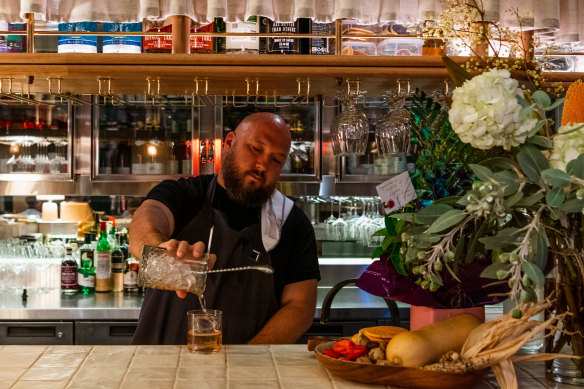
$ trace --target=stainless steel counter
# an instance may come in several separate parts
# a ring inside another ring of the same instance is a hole
[[[30,294],[24,303],[20,294],[0,294],[0,320],[137,320],[143,299],[141,295],[132,296],[117,292],[103,293],[97,293],[90,295],[62,295],[58,290],[43,294]],[[331,313],[331,320],[350,320],[381,319],[388,315],[387,306],[381,298],[370,295],[355,287],[346,287],[338,293],[333,302]],[[329,288],[319,286],[315,319],[320,319],[322,302]],[[399,303],[403,309],[408,310],[408,305]]]

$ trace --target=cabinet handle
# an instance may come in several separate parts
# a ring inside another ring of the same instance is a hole
[[[64,335],[62,331],[58,331],[56,334],[56,337],[60,339],[63,338]]]

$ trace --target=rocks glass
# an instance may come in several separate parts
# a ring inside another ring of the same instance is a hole
[[[192,310],[187,312],[188,331],[187,336],[187,347],[191,352],[198,353],[215,353],[221,350],[222,344],[222,311],[209,309],[207,310]]]

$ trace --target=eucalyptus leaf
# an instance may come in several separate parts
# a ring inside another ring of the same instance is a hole
[[[544,111],[550,111],[556,108],[560,105],[563,104],[566,98],[567,97],[561,97],[563,98],[556,99],[553,104],[546,108],[544,108]]]
[[[460,283],[461,281],[450,266],[447,262],[444,262],[444,264],[447,270],[456,281]]]
[[[415,242],[423,242],[432,244],[438,242],[443,238],[439,235],[433,234],[418,234],[413,236]]]
[[[532,136],[528,139],[528,142],[536,146],[537,146],[541,147],[545,149],[549,149],[552,148],[552,144],[551,140],[543,136],[536,135]]]
[[[545,228],[540,228],[531,236],[530,242],[532,249],[532,262],[542,269],[544,268],[547,261],[547,255],[549,243],[545,232]]]
[[[541,176],[544,182],[551,186],[556,187],[564,187],[570,184],[571,180],[569,175],[563,171],[559,169],[546,169],[541,172]]]
[[[399,251],[402,245],[400,244],[396,244],[392,246],[392,250],[390,254],[390,258],[394,267],[399,274],[403,276],[407,275],[406,271],[402,263]]]
[[[539,202],[544,196],[544,194],[540,192],[537,192],[537,193],[524,197],[515,204],[516,207],[527,207],[532,206]]]
[[[547,108],[547,107],[551,106],[551,99],[548,95],[547,93],[542,90],[537,90],[532,94],[532,98],[537,104],[543,108]]]
[[[430,234],[433,233],[437,233],[445,230],[455,225],[461,221],[466,217],[466,213],[462,210],[458,210],[454,209],[456,210],[451,210],[445,213],[433,222],[426,232]]]
[[[538,287],[544,287],[545,277],[541,269],[535,264],[528,261],[523,261],[521,265],[523,271]]]
[[[520,149],[519,153],[517,154],[517,158],[523,172],[533,181],[538,181],[541,171],[549,168],[549,163],[547,159],[540,150],[533,146],[528,144],[524,144]]]
[[[457,204],[457,203],[461,197],[462,196],[448,196],[450,197],[445,197],[434,201],[433,204],[440,204],[453,205]]]
[[[490,250],[494,249],[503,248],[507,246],[516,246],[521,237],[522,233],[518,228],[514,227],[509,227],[499,231],[498,235],[480,238],[479,241],[484,244],[486,249]]]
[[[441,286],[443,285],[443,281],[441,276],[439,275],[441,274],[434,273],[430,273],[430,278],[431,282],[433,282]]]
[[[577,178],[584,179],[584,154],[580,154],[577,158],[571,161],[567,164],[566,170],[569,175],[573,175],[577,177]]]
[[[492,264],[485,268],[481,274],[481,277],[485,278],[498,279],[497,272],[500,270],[504,270],[508,271],[511,269],[511,265],[507,263],[494,263],[496,264]]]
[[[507,207],[511,207],[513,206],[523,198],[523,192],[519,191],[518,191],[506,199],[504,201],[504,206]]]
[[[530,117],[532,114],[535,106],[533,105],[529,105],[531,106],[524,107],[520,110],[519,119],[519,120],[523,121]]]
[[[544,119],[540,120],[539,120],[535,126],[530,130],[527,136],[530,140],[532,143],[536,143],[533,138],[543,127],[546,123],[546,120],[542,120]],[[542,138],[547,140],[547,138],[543,138],[542,136]],[[546,146],[544,147],[548,148],[550,147]]]
[[[547,193],[546,198],[546,203],[551,207],[559,207],[564,202],[565,198],[565,194],[563,188],[559,187],[554,187]]]
[[[488,168],[484,166],[476,164],[470,164],[469,166],[472,170],[475,175],[482,181],[487,183],[493,179],[493,172]]]
[[[505,187],[504,191],[504,195],[507,196],[511,194],[516,193],[519,187],[519,177],[513,171],[505,170],[506,171],[501,171],[493,174],[493,179],[500,184]]]
[[[515,94],[518,103],[522,106],[520,107],[526,107],[530,105],[528,103],[521,95],[517,94],[516,96]]]
[[[388,217],[393,218],[409,222],[418,223],[419,223],[416,219],[416,214],[412,212],[408,212],[406,213],[402,213],[392,214]]]
[[[584,200],[580,200],[576,198],[575,198],[568,200],[561,205],[560,204],[559,209],[567,213],[578,213],[583,211],[584,209]]]
[[[481,164],[488,167],[501,169],[514,170],[519,169],[519,167],[516,162],[508,158],[502,157],[493,157],[482,162]]]

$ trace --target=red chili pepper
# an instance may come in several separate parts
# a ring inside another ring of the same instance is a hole
[[[323,353],[324,355],[329,357],[331,358],[338,359],[339,357],[339,355],[332,349],[327,349],[323,351]]]
[[[368,354],[368,350],[367,347],[359,345],[354,345],[350,347],[349,348],[346,354],[351,360],[355,360],[361,356],[366,355]]]
[[[349,353],[347,352],[350,347],[355,345],[352,340],[348,339],[342,339],[344,340],[337,341],[333,346],[333,351],[339,355],[346,355]]]
[[[347,361],[352,361],[352,359],[350,357],[346,356],[339,359]]]

